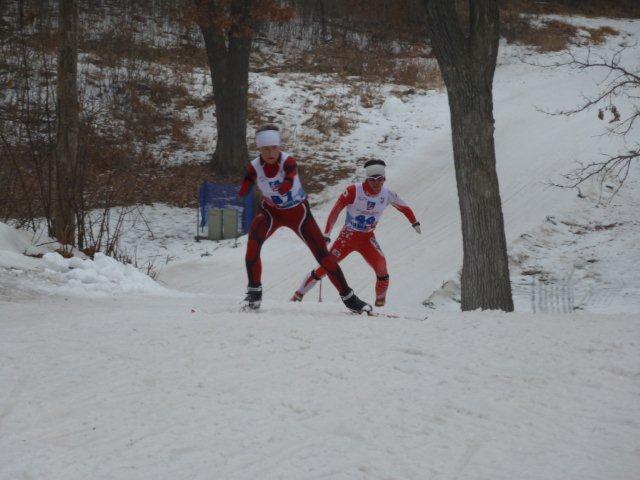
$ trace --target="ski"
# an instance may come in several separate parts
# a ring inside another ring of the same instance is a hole
[[[400,318],[400,316],[396,314],[387,313],[371,311],[366,312],[368,316],[379,317],[394,318]]]
[[[350,315],[362,315],[362,313],[366,313],[366,316],[375,317],[387,318],[392,319],[403,319],[417,321],[424,321],[428,319],[428,316],[423,317],[425,318],[405,316],[396,314],[372,311],[358,312],[349,311],[343,313]]]

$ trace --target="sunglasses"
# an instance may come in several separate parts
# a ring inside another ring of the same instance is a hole
[[[380,180],[384,181],[385,179],[386,178],[382,175],[376,175],[368,177],[367,176],[367,180],[374,181],[380,181]]]

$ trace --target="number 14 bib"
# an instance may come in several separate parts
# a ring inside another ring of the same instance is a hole
[[[356,185],[355,201],[351,204],[347,205],[346,225],[350,228],[359,231],[372,231],[375,227],[383,211],[389,204],[390,191],[384,186],[378,196],[368,196],[364,191],[362,184],[360,183]]]

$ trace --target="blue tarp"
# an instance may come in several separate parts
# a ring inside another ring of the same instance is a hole
[[[255,214],[254,195],[254,188],[243,198],[238,197],[239,186],[231,184],[216,184],[209,182],[203,182],[198,191],[198,197],[200,213],[200,228],[204,227],[207,221],[208,211],[212,208],[221,208],[236,207],[242,210],[242,226],[243,232],[247,232]]]

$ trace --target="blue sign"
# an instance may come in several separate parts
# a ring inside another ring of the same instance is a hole
[[[255,214],[255,203],[254,199],[255,195],[255,189],[251,188],[250,192],[242,198],[238,197],[239,185],[227,184],[216,184],[209,182],[203,182],[198,191],[198,197],[200,213],[200,228],[204,227],[207,223],[208,211],[212,208],[237,208],[242,211],[242,226],[243,232],[247,232]]]

